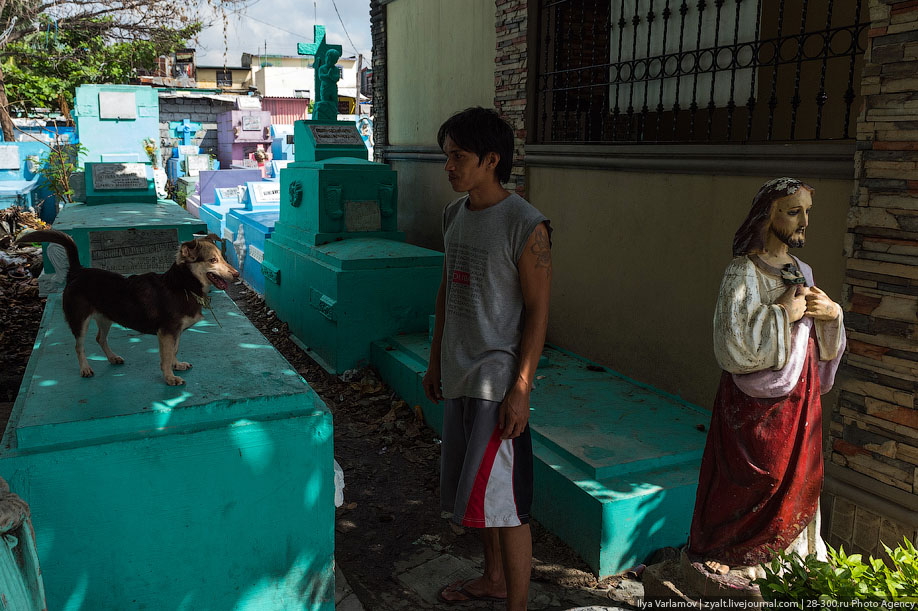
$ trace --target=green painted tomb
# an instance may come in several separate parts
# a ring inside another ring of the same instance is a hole
[[[83,203],[68,204],[57,216],[53,228],[68,234],[76,241],[82,266],[107,269],[127,275],[151,271],[165,272],[174,261],[180,243],[193,239],[195,233],[206,233],[206,224],[193,216],[170,200],[159,200],[152,203],[108,203],[100,206]],[[44,244],[44,269],[38,281],[42,295],[57,291],[63,287],[64,278],[56,272],[56,265],[66,268],[67,260],[61,246]]]
[[[535,475],[533,517],[572,546],[601,578],[645,561],[652,552],[664,546],[680,546],[687,540],[705,437],[704,428],[710,420],[709,412],[560,349],[548,347],[540,362],[530,403]],[[442,433],[442,407],[427,400],[420,383],[428,364],[430,345],[429,333],[392,336],[372,344],[372,364],[409,405],[421,405],[427,425]]]
[[[162,381],[156,338],[113,326],[109,343],[127,362],[110,366],[91,334],[85,346],[96,376],[81,379],[58,294],[49,297],[36,343],[0,451],[0,473],[30,506],[49,609],[85,610],[126,609],[220,611],[333,610],[334,488],[331,415],[324,403],[223,293],[213,295],[214,313],[183,333],[179,356],[194,366],[181,374],[187,384],[171,388]]]
[[[157,197],[154,184],[153,169],[151,165],[143,163],[105,162],[86,162],[85,167],[85,204],[94,205],[112,203],[157,203]]]
[[[397,175],[387,165],[366,161],[366,148],[353,123],[328,121],[298,121],[294,125],[296,160],[280,171],[280,216],[265,247],[262,271],[265,277],[265,297],[268,304],[289,325],[293,338],[330,372],[340,372],[369,362],[369,342],[395,333],[423,331],[434,303],[442,272],[442,253],[407,244],[397,226]]]

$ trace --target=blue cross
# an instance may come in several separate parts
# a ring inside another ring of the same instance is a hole
[[[184,119],[181,121],[174,121],[169,123],[169,127],[170,131],[174,137],[182,139],[182,145],[188,145],[192,144],[192,138],[203,126],[199,123],[193,122],[188,119]]]

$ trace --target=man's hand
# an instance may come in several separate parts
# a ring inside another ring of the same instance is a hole
[[[796,285],[788,288],[782,296],[777,299],[775,304],[783,306],[788,316],[790,324],[801,319],[807,310],[808,299],[806,296],[808,289],[801,285]]]
[[[422,380],[422,386],[427,397],[436,404],[443,399],[441,383],[441,372],[439,368],[431,366],[426,372]]]
[[[809,288],[805,296],[806,306],[804,315],[809,316],[817,320],[829,321],[837,319],[839,311],[839,306],[834,302],[822,291],[815,286]]]
[[[502,432],[501,439],[513,439],[519,436],[525,430],[530,414],[529,408],[530,386],[520,379],[511,389],[504,399],[499,408],[499,416],[498,425]]]

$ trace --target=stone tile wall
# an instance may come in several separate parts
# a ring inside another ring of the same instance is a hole
[[[507,187],[525,196],[524,146],[526,141],[526,125],[525,116],[527,96],[528,56],[527,44],[528,28],[528,0],[496,0],[496,22],[495,91],[494,106],[504,119],[510,123],[515,132],[515,147],[514,162],[510,180]]]
[[[373,81],[372,88],[374,123],[374,160],[378,162],[384,161],[385,147],[388,143],[387,118],[387,88],[386,65],[387,58],[386,47],[386,3],[382,0],[370,0],[370,7]]]
[[[234,104],[230,102],[224,102],[207,98],[164,98],[160,97],[160,145],[165,155],[167,148],[171,146],[172,140],[169,134],[169,122],[186,119],[202,124],[202,130],[195,135],[194,140],[205,151],[212,150],[216,155],[217,147],[217,116],[234,108]]]
[[[857,183],[850,210],[846,247],[845,317],[849,340],[848,353],[839,378],[840,398],[830,424],[827,476],[842,480],[866,493],[860,503],[846,498],[843,492],[826,496],[830,518],[829,542],[856,551],[881,555],[880,540],[893,547],[904,535],[914,540],[918,518],[903,523],[889,516],[913,514],[918,486],[918,1],[869,0],[871,25],[860,89],[865,101],[859,117],[855,166]]]

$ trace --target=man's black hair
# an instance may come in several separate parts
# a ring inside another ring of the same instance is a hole
[[[437,140],[442,151],[447,135],[461,149],[474,153],[478,156],[480,166],[486,154],[493,152],[499,154],[499,161],[496,168],[496,175],[501,184],[510,180],[514,147],[514,133],[510,125],[497,114],[496,110],[479,107],[471,107],[453,115],[442,124],[439,130]]]

